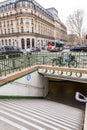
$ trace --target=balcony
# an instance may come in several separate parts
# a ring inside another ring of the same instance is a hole
[[[41,34],[33,32],[32,32],[26,31],[28,32],[17,32],[6,34],[0,34],[0,37],[7,37],[12,36],[16,36],[20,35],[18,36],[25,35],[29,35],[27,36],[32,35],[38,37],[51,39],[54,40],[55,38],[51,36]]]

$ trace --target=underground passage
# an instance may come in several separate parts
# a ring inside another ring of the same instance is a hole
[[[62,103],[68,105],[81,109],[84,109],[85,107],[85,103],[78,102],[75,98],[75,93],[78,92],[79,92],[85,95],[86,97],[87,95],[87,84],[83,83],[74,82],[70,81],[65,81],[61,80],[57,81],[55,80],[49,79],[48,94],[46,98],[53,101]]]

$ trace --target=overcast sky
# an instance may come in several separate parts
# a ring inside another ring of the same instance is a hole
[[[58,11],[59,18],[60,18],[63,23],[66,23],[67,17],[75,11],[75,10],[80,9],[84,11],[84,17],[85,23],[84,24],[86,27],[87,29],[87,6],[86,2],[87,0],[35,0],[42,5],[42,6],[46,8],[55,7]]]
[[[66,23],[67,16],[68,16],[74,12],[75,10],[80,9],[84,11],[84,17],[85,23],[84,24],[86,27],[87,29],[87,24],[86,26],[87,20],[87,6],[86,2],[87,0],[35,0],[45,8],[55,7],[58,11],[58,15],[62,22],[65,23]],[[0,2],[4,1],[5,0],[0,0]]]

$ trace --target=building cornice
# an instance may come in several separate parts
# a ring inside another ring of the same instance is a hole
[[[23,32],[25,33],[17,32],[19,33],[15,33],[5,34],[0,34],[0,37],[10,37],[14,36],[12,37],[17,36],[17,37],[20,36],[32,36],[44,38],[50,39],[54,39],[52,40],[56,39],[54,37],[41,34],[37,33],[27,32]]]

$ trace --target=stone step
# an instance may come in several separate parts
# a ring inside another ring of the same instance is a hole
[[[11,109],[3,107],[4,106],[0,106],[0,109],[5,111],[6,112],[10,112],[11,115],[11,113],[16,115],[21,116],[22,116],[24,120],[25,117],[28,121],[28,118],[33,121],[36,121],[41,123],[42,120],[42,122],[46,122],[48,125],[49,123],[51,127],[51,123],[53,127],[53,125],[57,127],[60,125],[58,124],[62,125],[67,126],[67,127],[75,129],[77,126],[78,128],[78,125],[76,126],[75,127],[73,123],[72,125],[63,121],[58,121],[60,120],[56,121],[53,119],[52,120],[49,118],[50,119],[44,118],[41,116],[37,116],[33,115],[30,113],[26,113],[26,114],[22,112],[16,111],[18,110],[15,111]],[[47,124],[45,124],[45,125],[46,125]],[[39,120],[40,120],[40,121],[39,121]]]
[[[53,116],[46,113],[48,112],[45,112],[41,113],[41,112],[34,109],[35,110],[31,110],[31,108],[27,109],[24,108],[24,109],[21,107],[19,107],[15,105],[9,104],[12,106],[7,105],[7,104],[0,103],[1,104],[2,104],[2,107],[3,105],[6,109],[8,107],[10,109],[15,110],[19,112],[23,112],[22,113],[36,117],[39,116],[40,119],[40,117],[44,118],[49,119],[56,122],[60,121],[71,124],[72,125],[76,126],[80,123],[74,122],[73,121],[69,119],[67,121],[67,119],[62,117],[61,119],[61,116],[60,116],[56,118]]]
[[[58,115],[62,116],[62,115],[65,116],[66,118],[71,118],[72,120],[75,120],[75,122],[78,121],[78,118],[81,117],[81,112],[82,112],[82,110],[76,108],[70,107],[69,106],[67,107],[67,105],[63,105],[63,107],[61,107],[62,105],[61,104],[57,103],[58,105],[56,109],[56,106],[54,106],[54,108],[52,109],[53,111],[51,111],[51,106],[52,104],[50,104],[50,106],[48,107],[48,109],[46,109],[46,104],[45,105],[43,104],[43,105],[41,105],[41,109],[39,105],[41,104],[39,102],[36,103],[36,105],[35,104],[33,105],[32,103],[29,102],[29,105],[28,105],[28,102],[26,102],[26,106],[29,107],[29,110],[32,107],[32,109],[34,109],[36,111],[37,110],[40,112],[40,111],[43,112],[43,111],[47,111],[49,113],[49,107],[50,107],[50,111],[52,113],[52,115],[56,116],[57,115],[57,113],[60,113]],[[22,106],[24,106],[23,102],[20,102]],[[75,113],[75,110],[77,111],[77,114]],[[82,114],[82,118],[81,119],[83,118],[83,114]],[[37,107],[37,103],[38,103],[38,107]],[[14,103],[17,103],[17,102],[14,102]],[[66,111],[63,110],[66,109]],[[72,113],[72,110],[73,110],[73,113]],[[63,111],[64,111],[64,114],[63,114]],[[59,109],[61,110],[59,111]],[[69,112],[71,110],[71,112]],[[60,106],[58,107],[58,106]],[[55,109],[55,111],[54,110]],[[76,109],[74,110],[74,109]],[[77,117],[76,116],[77,115]],[[35,106],[34,105],[35,105]],[[78,111],[77,110],[78,110]],[[61,112],[62,111],[62,112]],[[72,113],[72,114],[71,114]],[[75,114],[74,113],[75,113]],[[69,116],[68,116],[69,115]],[[74,118],[73,118],[74,117]]]
[[[0,115],[0,130],[20,130],[18,129],[23,130],[31,130],[24,127],[21,125],[19,125],[19,124],[7,119],[8,118],[4,118],[4,117]]]
[[[83,111],[79,109],[75,108],[65,105],[58,103],[53,102],[51,101],[40,99],[39,100],[35,99],[24,99],[19,100],[15,99],[16,100],[10,99],[3,99],[1,100],[0,101],[0,120],[10,125],[15,127],[14,130],[20,129],[27,130],[82,130],[83,120]]]

